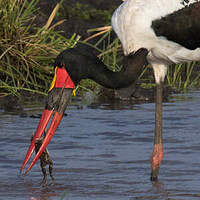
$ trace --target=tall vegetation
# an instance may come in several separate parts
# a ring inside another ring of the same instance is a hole
[[[34,92],[45,94],[47,90],[52,72],[52,66],[53,60],[58,53],[67,47],[71,47],[75,44],[79,37],[74,34],[70,39],[67,39],[58,32],[54,31],[54,27],[62,23],[63,20],[52,25],[52,21],[57,13],[60,4],[57,4],[46,24],[42,27],[35,27],[34,22],[37,11],[36,6],[38,2],[37,0],[27,1],[29,0],[20,1],[22,0],[1,0],[0,3],[0,75],[0,95],[11,93],[17,95],[18,95],[20,90],[24,90]]]
[[[58,3],[52,12],[47,21],[42,27],[36,27],[34,23],[38,13],[37,4],[39,0],[1,0],[0,3],[1,8],[0,11],[0,96],[12,93],[13,94],[17,95],[23,90],[42,94],[46,94],[53,75],[52,65],[55,58],[59,52],[66,48],[73,47],[80,38],[80,37],[75,34],[70,38],[68,39],[62,36],[60,32],[54,30],[55,27],[63,23],[65,20],[61,20],[54,24],[52,22],[55,17],[62,2]],[[111,70],[116,71],[120,70],[121,67],[120,62],[122,51],[120,43],[117,38],[113,40],[111,36],[112,30],[110,26],[106,26],[87,31],[95,33],[83,42],[87,42],[95,37],[98,37],[95,44],[91,45],[99,51],[99,57]],[[200,87],[200,76],[196,69],[196,63],[191,63],[191,64],[171,66],[168,71],[166,82],[171,86],[179,89],[191,87]],[[147,77],[150,78],[147,74],[148,71],[146,67],[140,77],[141,81],[145,80],[145,83],[148,83]],[[151,86],[154,80],[149,80]],[[91,88],[94,88],[93,83]],[[100,45],[102,48],[98,49]]]

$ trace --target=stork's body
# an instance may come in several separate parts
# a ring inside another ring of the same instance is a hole
[[[151,157],[152,171],[151,179],[156,181],[159,169],[163,156],[162,125],[162,87],[164,79],[166,75],[168,65],[174,63],[179,63],[195,61],[200,61],[200,47],[200,36],[198,36],[200,28],[200,21],[195,21],[200,19],[200,0],[126,0],[114,13],[112,17],[112,25],[122,44],[123,50],[125,55],[135,51],[141,48],[146,48],[149,52],[147,56],[148,63],[152,65],[157,86],[156,108],[155,121],[155,128],[154,149]],[[180,37],[181,33],[183,34],[187,31],[187,35]],[[170,31],[169,29],[170,25],[172,25]],[[182,19],[177,20],[180,16]]]

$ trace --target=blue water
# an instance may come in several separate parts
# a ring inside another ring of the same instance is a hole
[[[150,156],[153,148],[154,118],[154,104],[150,103],[133,105],[127,104],[100,104],[93,106],[89,106],[85,105],[80,102],[72,104],[67,110],[68,116],[64,117],[59,128],[48,147],[52,159],[54,163],[54,175],[56,182],[55,186],[50,186],[51,180],[48,175],[48,185],[45,187],[40,187],[42,176],[41,170],[39,164],[36,164],[27,176],[20,175],[19,170],[30,142],[30,138],[37,126],[39,118],[21,117],[16,113],[7,113],[0,109],[0,200],[54,200],[61,199],[62,194],[66,196],[62,199],[73,200],[152,200],[192,200],[200,198],[200,136],[199,132],[200,124],[200,91],[190,92],[190,93],[172,96],[169,102],[163,105],[164,110],[163,123],[164,128],[163,132],[164,142],[164,159],[160,170],[159,181],[155,183],[150,182]],[[39,105],[25,108],[25,113],[36,115],[42,113],[43,105]],[[82,109],[78,109],[81,105]]]

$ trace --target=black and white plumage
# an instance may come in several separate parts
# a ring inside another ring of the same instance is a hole
[[[198,3],[191,4],[180,10],[176,12],[161,18],[161,19],[154,20],[152,23],[152,27],[157,36],[162,36],[166,37],[167,40],[170,40],[179,44],[188,49],[193,50],[199,47],[200,47],[200,34],[198,34],[200,31],[200,24],[199,26],[200,18],[200,2],[196,2]]]
[[[126,55],[139,49],[142,47],[148,49],[149,53],[147,57],[148,62],[153,66],[156,81],[158,84],[161,80],[163,81],[166,74],[167,66],[172,63],[178,63],[194,61],[200,61],[200,48],[194,49],[193,50],[185,48],[185,47],[173,41],[175,38],[171,40],[166,39],[167,33],[171,29],[163,28],[166,33],[160,34],[157,37],[155,30],[159,30],[158,29],[155,24],[155,20],[160,20],[160,23],[162,23],[162,17],[165,17],[171,14],[174,14],[182,9],[187,7],[196,2],[197,6],[200,5],[197,0],[186,1],[180,0],[126,0],[114,13],[112,17],[112,26],[114,30],[118,36],[121,42],[123,47],[124,53]],[[171,35],[178,35],[175,37],[180,37],[179,35],[185,30],[193,29],[197,30],[197,27],[193,27],[193,24],[187,24],[187,20],[185,23],[186,26],[178,29],[177,33],[170,32]],[[191,36],[188,34],[184,40],[190,40]],[[176,15],[174,15],[172,21],[174,18],[174,24],[176,24]],[[170,16],[166,21],[170,21]],[[200,24],[198,24],[198,29],[199,31]],[[196,35],[199,33],[195,31]],[[194,14],[193,19],[196,17]],[[186,19],[188,16],[183,17]],[[200,11],[198,7],[198,11]]]
[[[154,148],[151,157],[151,168],[152,166],[151,180],[157,180],[160,165],[163,158],[162,120],[162,87],[167,70],[167,65],[175,63],[181,63],[195,61],[200,61],[200,0],[124,0],[126,1],[117,8],[112,17],[112,27],[121,41],[124,53],[126,55],[141,48],[146,48],[149,52],[146,58],[153,69],[157,87],[156,100],[155,127]]]

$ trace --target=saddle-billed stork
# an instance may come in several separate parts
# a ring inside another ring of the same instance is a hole
[[[127,0],[117,8],[112,17],[112,25],[122,44],[124,53],[126,55],[140,48],[146,48],[149,52],[147,56],[148,63],[152,66],[157,87],[156,98],[155,124],[154,147],[151,157],[151,166],[152,170],[151,175],[151,180],[157,180],[159,170],[163,156],[162,120],[162,89],[167,70],[167,66],[174,63],[181,63],[195,61],[200,61],[200,4],[200,0]]]
[[[45,139],[42,146],[29,167],[25,173],[29,171],[35,163],[49,143],[62,118],[64,112],[72,94],[72,90],[81,79],[89,78],[94,80],[106,87],[115,88],[125,87],[132,83],[137,76],[133,73],[141,71],[139,70],[145,64],[147,59],[148,63],[152,65],[157,86],[156,99],[155,124],[154,146],[151,158],[151,180],[157,180],[158,175],[161,162],[163,158],[162,119],[162,89],[164,80],[166,73],[168,64],[196,61],[200,61],[200,34],[198,34],[200,30],[200,0],[125,0],[116,10],[112,17],[112,26],[121,42],[125,56],[130,57],[127,67],[120,72],[116,73],[109,71],[101,62],[96,60],[91,50],[85,49],[84,44],[76,48],[62,52],[56,59],[55,64],[58,67],[53,88],[49,93],[46,105],[41,118],[32,143],[30,146],[21,168],[21,172],[28,161],[34,149],[34,142],[36,138],[41,137],[53,113],[55,113],[50,125]]]

